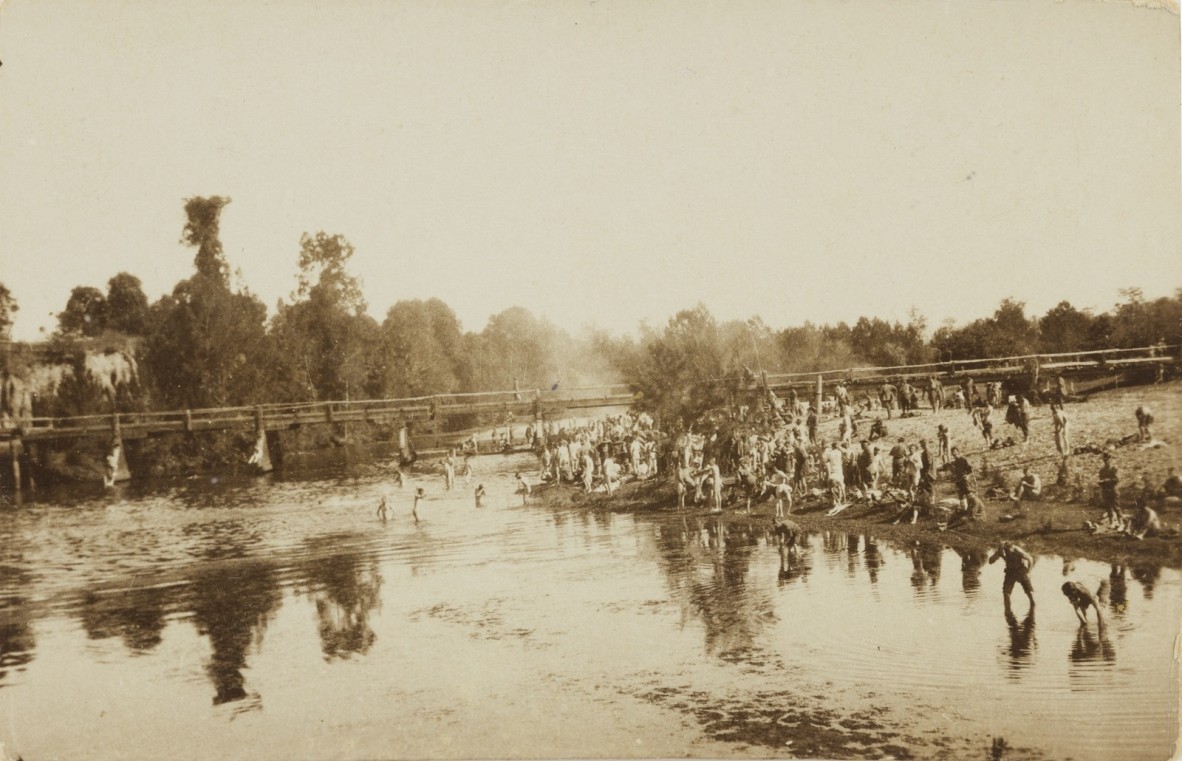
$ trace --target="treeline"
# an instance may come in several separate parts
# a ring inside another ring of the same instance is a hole
[[[1094,314],[1063,301],[1043,315],[1027,315],[1023,304],[1006,298],[992,315],[959,327],[945,325],[929,336],[924,318],[914,310],[906,324],[864,317],[855,322],[773,329],[758,319],[718,322],[703,305],[679,312],[660,328],[642,326],[637,336],[616,337],[598,330],[574,337],[524,308],[514,306],[492,316],[480,332],[465,331],[450,306],[437,299],[399,301],[379,320],[370,315],[357,278],[348,271],[354,249],[345,237],[321,232],[303,235],[296,258],[298,286],[269,319],[265,305],[251,291],[233,285],[220,238],[219,218],[229,199],[215,196],[187,199],[182,239],[194,252],[194,273],[153,304],[148,302],[138,278],[123,272],[112,277],[105,292],[85,285],[73,289],[60,315],[52,345],[65,357],[80,346],[125,348],[138,359],[140,389],[118,405],[125,408],[175,409],[248,405],[267,402],[392,398],[487,390],[566,388],[617,382],[630,383],[646,408],[674,417],[692,417],[719,404],[737,380],[759,372],[806,372],[857,366],[885,366],[1032,353],[1052,353],[1182,342],[1182,289],[1172,297],[1146,300],[1139,288],[1121,291],[1123,300],[1109,312]],[[6,334],[17,306],[15,297],[0,283],[0,335]],[[81,414],[88,403],[81,399],[37,414]]]

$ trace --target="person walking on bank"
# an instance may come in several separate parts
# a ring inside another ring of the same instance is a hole
[[[1033,588],[1029,573],[1034,561],[1033,557],[1019,546],[1009,541],[1004,541],[996,552],[989,559],[990,565],[999,559],[1004,560],[1005,568],[1005,574],[1003,584],[1003,593],[1005,608],[1008,613],[1011,606],[1010,596],[1015,584],[1021,585],[1029,600],[1030,609],[1034,608]]]

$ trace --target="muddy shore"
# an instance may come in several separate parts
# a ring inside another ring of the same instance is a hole
[[[994,437],[1015,439],[1016,445],[988,450],[965,410],[920,411],[915,417],[887,419],[888,435],[882,444],[888,446],[900,438],[912,443],[924,438],[934,445],[937,424],[949,427],[953,445],[959,445],[975,468],[983,498],[988,487],[1010,490],[1027,465],[1040,475],[1045,486],[1042,499],[1025,503],[1020,511],[1007,499],[986,499],[984,516],[949,530],[940,530],[934,520],[921,518],[917,523],[895,522],[899,509],[856,503],[834,517],[825,516],[830,505],[817,499],[797,501],[790,518],[806,530],[867,534],[901,542],[934,541],[956,548],[993,548],[1005,540],[1016,541],[1031,552],[1116,563],[1151,564],[1182,568],[1182,531],[1182,508],[1159,508],[1159,515],[1170,536],[1138,539],[1118,534],[1092,535],[1083,525],[1101,514],[1096,486],[1101,457],[1093,451],[1069,456],[1067,480],[1059,485],[1060,460],[1054,449],[1049,407],[1036,408],[1029,440],[1023,445],[1017,428],[995,422]],[[1112,390],[1066,407],[1072,433],[1072,447],[1110,448],[1121,477],[1121,503],[1130,510],[1135,486],[1142,473],[1155,488],[1163,483],[1168,468],[1178,466],[1177,442],[1182,442],[1182,381],[1167,384]],[[530,499],[537,504],[598,510],[653,513],[672,516],[711,516],[704,506],[678,510],[673,485],[665,478],[623,484],[615,494],[585,493],[573,486],[542,486]],[[753,503],[749,514],[743,504],[729,504],[720,517],[727,522],[770,521],[775,509],[771,499]],[[1153,446],[1121,441],[1137,431],[1133,410],[1142,403],[1150,406],[1157,420]],[[953,496],[953,487],[947,475],[940,473],[936,485],[936,501]],[[819,435],[825,442],[836,436],[836,420],[821,422]],[[868,431],[874,413],[857,421]],[[993,413],[1000,422],[1002,409]]]

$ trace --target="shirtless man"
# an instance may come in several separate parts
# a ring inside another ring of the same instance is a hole
[[[776,538],[778,546],[782,547],[796,547],[802,534],[800,527],[792,521],[788,520],[779,520],[772,518],[773,532]]]
[[[1042,486],[1040,477],[1032,471],[1031,467],[1027,466],[1023,468],[1023,474],[1014,491],[1010,496],[1011,501],[1020,504],[1022,500],[1029,500],[1034,499],[1040,496]]]
[[[1029,576],[1029,571],[1033,564],[1033,557],[1017,545],[1005,540],[1000,547],[989,559],[990,564],[999,559],[1003,559],[1005,564],[1005,574],[1003,584],[1003,593],[1006,610],[1010,609],[1010,595],[1015,584],[1021,585],[1028,598],[1031,610],[1035,607],[1032,583]]]
[[[1069,426],[1067,417],[1061,404],[1051,406],[1054,437],[1057,451],[1060,456],[1066,458],[1071,452]]]
[[[1062,591],[1071,603],[1074,611],[1082,624],[1087,625],[1087,611],[1090,606],[1095,610],[1098,625],[1102,627],[1104,623],[1100,606],[1095,596],[1090,592],[1079,582],[1067,581],[1062,586]]]
[[[719,466],[717,464],[716,460],[712,457],[702,469],[696,475],[704,481],[711,480],[711,512],[716,513],[722,513],[722,480]]]

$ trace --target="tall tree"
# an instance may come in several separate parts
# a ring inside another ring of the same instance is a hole
[[[385,395],[396,397],[425,395],[454,392],[460,389],[462,354],[461,349],[462,337],[460,323],[452,310],[441,300],[433,298],[428,300],[402,300],[391,307],[381,327]]]
[[[231,292],[219,234],[218,214],[230,199],[216,196],[209,198],[189,198],[184,206],[188,218],[181,240],[198,249],[195,259],[196,275],[177,284],[170,294],[152,306],[146,343],[146,364],[157,394],[165,407],[204,407],[249,404],[265,400],[268,392],[262,380],[267,374],[266,307],[249,292]]]
[[[148,300],[143,291],[140,279],[126,272],[121,272],[112,277],[108,282],[108,290],[106,298],[107,316],[107,323],[110,328],[129,335],[144,335],[147,329]]]
[[[220,215],[223,208],[232,201],[229,197],[212,196],[187,198],[184,208],[187,220],[182,232],[182,242],[197,249],[194,263],[199,274],[224,284],[228,284],[229,268],[224,256],[220,235]]]
[[[272,328],[272,334],[296,384],[296,394],[301,385],[305,390],[303,396],[324,399],[366,398],[379,395],[381,382],[378,364],[378,325],[366,313],[359,280],[346,270],[354,249],[342,235],[315,234],[303,234],[300,243],[298,289],[290,306],[281,303]]]

